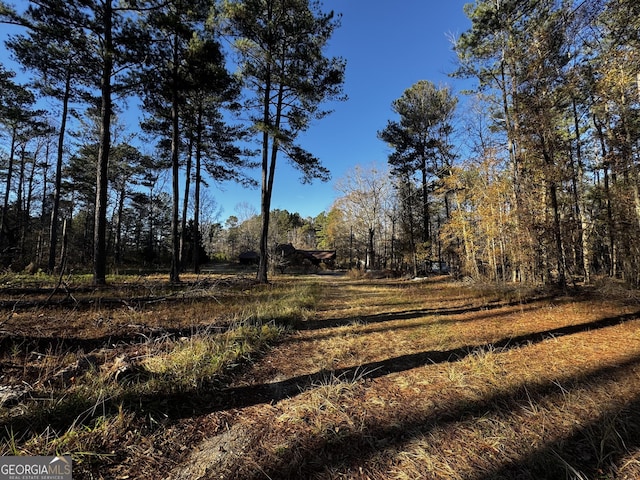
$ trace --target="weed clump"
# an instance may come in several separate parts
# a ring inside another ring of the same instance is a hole
[[[200,388],[225,372],[225,370],[233,367],[249,359],[249,356],[275,340],[281,334],[281,329],[271,324],[259,326],[241,326],[217,335],[201,335],[183,339],[175,343],[166,353],[150,356],[142,361],[142,365],[162,386],[162,390],[179,390]]]

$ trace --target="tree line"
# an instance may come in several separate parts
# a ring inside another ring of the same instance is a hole
[[[351,256],[357,254],[365,266],[408,269],[415,274],[445,267],[461,276],[502,281],[521,281],[566,284],[577,281],[591,282],[594,275],[620,278],[635,286],[640,285],[640,192],[639,188],[640,106],[640,5],[632,0],[564,1],[477,0],[464,6],[472,27],[453,41],[459,64],[452,76],[472,80],[475,87],[456,97],[448,87],[423,80],[408,88],[391,106],[396,115],[377,135],[390,149],[387,165],[358,166],[345,177],[338,188],[342,193],[329,215],[337,227],[331,229],[339,249]],[[464,99],[464,113],[456,107]]]
[[[66,261],[67,239],[73,237],[80,264],[93,263],[94,284],[104,285],[109,261],[116,265],[141,256],[148,261],[164,257],[170,261],[170,281],[176,282],[189,257],[197,272],[200,263],[202,186],[208,181],[235,180],[249,185],[258,183],[247,174],[247,168],[262,166],[262,236],[268,234],[271,195],[278,156],[284,155],[302,172],[303,180],[328,179],[328,172],[317,158],[296,143],[297,135],[308,128],[310,120],[321,118],[328,113],[319,108],[323,101],[341,98],[345,61],[323,55],[325,46],[340,19],[331,12],[323,13],[319,2],[304,0],[246,0],[242,1],[182,0],[76,0],[65,2],[47,0],[29,3],[23,13],[0,1],[0,20],[24,29],[5,43],[17,61],[33,75],[29,86],[14,82],[15,74],[0,65],[0,116],[6,149],[2,156],[4,199],[0,216],[0,259],[3,265],[18,268],[29,262],[52,271]],[[146,115],[139,129],[157,145],[155,155],[144,154],[121,127],[125,101],[137,101]],[[261,240],[259,280],[267,282],[267,244]],[[57,106],[55,114],[38,109],[37,97],[47,97]],[[246,146],[253,136],[259,138],[261,162]],[[69,132],[67,125],[73,117],[78,128]],[[227,70],[229,62],[239,66],[235,74]],[[161,185],[168,170],[170,188]],[[187,175],[181,187],[181,170]]]
[[[593,274],[622,278],[635,286],[640,285],[640,204],[638,168],[640,84],[640,5],[632,0],[560,1],[540,0],[532,2],[510,1],[478,1],[465,7],[473,26],[458,39],[455,46],[460,65],[455,75],[477,79],[475,118],[468,119],[472,153],[443,179],[443,191],[454,203],[447,227],[441,232],[444,248],[453,253],[466,275],[484,275],[501,280],[532,280],[564,284],[577,278],[589,282]]]
[[[339,195],[330,211],[311,219],[296,219],[294,214],[270,211],[270,195],[279,152],[285,155],[302,171],[304,180],[327,179],[330,173],[294,140],[313,118],[323,118],[322,101],[342,98],[343,59],[323,57],[322,49],[339,22],[336,16],[321,13],[318,3],[287,0],[202,3],[185,1],[156,4],[139,1],[119,5],[110,41],[105,34],[105,15],[94,15],[95,27],[67,30],[61,43],[38,22],[49,25],[48,17],[34,14],[49,2],[41,1],[26,14],[33,42],[43,35],[39,49],[27,48],[26,52],[59,48],[48,63],[29,52],[21,63],[42,64],[42,88],[63,105],[90,104],[80,146],[66,161],[63,121],[53,129],[33,107],[33,89],[12,84],[10,72],[2,70],[2,117],[10,153],[5,160],[5,195],[1,215],[3,252],[17,248],[46,257],[62,218],[73,219],[70,228],[87,233],[80,245],[86,258],[119,258],[126,252],[148,252],[150,258],[159,253],[160,232],[171,231],[172,279],[176,279],[185,248],[200,241],[229,257],[243,248],[260,250],[259,280],[266,281],[268,252],[274,243],[295,240],[300,248],[335,248],[341,265],[411,271],[414,275],[444,269],[470,278],[566,284],[606,275],[640,286],[640,180],[639,176],[640,8],[634,0],[477,0],[464,6],[472,26],[452,42],[459,63],[451,76],[471,80],[473,88],[456,96],[449,87],[422,80],[408,87],[392,105],[394,116],[376,135],[391,151],[385,164],[358,165],[335,183]],[[261,169],[261,212],[201,227],[197,214],[203,170],[209,179],[230,178],[251,184],[243,172],[254,163]],[[135,94],[141,97],[148,116],[143,128],[162,140],[155,159],[141,154],[107,124],[109,98]],[[234,41],[239,77],[226,73],[220,41],[223,34]],[[193,168],[194,192],[186,193],[180,210],[176,171]],[[103,206],[99,190],[112,211],[104,246],[97,247]],[[74,184],[48,185],[47,173],[63,155],[62,178]],[[105,136],[115,135],[105,176],[91,179],[91,171],[102,172]],[[258,138],[257,156],[235,146],[249,135]],[[165,193],[159,172],[171,169],[172,194]],[[224,112],[241,112],[250,122],[230,124]],[[78,62],[84,43],[89,36],[87,62]],[[56,15],[62,7],[52,1],[45,14]],[[87,5],[107,5],[84,1],[76,14],[88,14]],[[63,212],[54,223],[47,220],[56,207]],[[20,59],[18,39],[14,39],[16,57]],[[144,45],[140,52],[126,45]],[[39,187],[41,201],[33,200]]]

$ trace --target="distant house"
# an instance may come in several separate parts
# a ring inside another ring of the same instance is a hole
[[[336,250],[298,250],[290,244],[280,244],[275,247],[275,259],[279,268],[283,273],[286,268],[290,266],[305,266],[310,264],[316,268],[323,264],[332,268],[336,258]]]
[[[297,250],[297,252],[301,253],[304,257],[310,260],[314,265],[319,266],[321,262],[332,266],[335,261],[336,257],[336,250]]]

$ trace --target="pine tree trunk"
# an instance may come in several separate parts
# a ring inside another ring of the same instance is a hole
[[[100,137],[96,181],[96,198],[94,228],[94,269],[93,284],[98,285],[106,285],[107,258],[106,243],[106,233],[107,223],[106,218],[108,194],[108,167],[111,139],[110,128],[112,111],[111,98],[112,87],[111,78],[113,67],[112,10],[111,0],[107,0],[105,4],[104,19],[104,28],[103,65],[101,81],[101,94]]]
[[[262,283],[268,283],[268,239],[270,215],[270,209],[276,165],[277,155],[279,147],[278,139],[274,136],[271,140],[271,154],[269,162],[267,162],[267,155],[270,133],[266,128],[263,138],[263,148],[262,195],[261,202],[262,224],[260,246],[260,260],[257,280]],[[283,94],[284,88],[281,84],[278,89],[277,103],[275,109],[275,120],[273,123],[273,132],[279,132],[283,103]],[[265,126],[270,125],[269,118],[269,107],[270,99],[267,93],[271,91],[271,83],[267,82],[268,87],[265,93],[264,114]]]
[[[261,229],[259,251],[259,263],[257,275],[257,280],[261,283],[268,283],[268,240],[271,193],[268,183],[269,175],[269,163],[268,159],[269,135],[267,131],[263,132],[262,153],[262,177],[261,200]],[[265,101],[265,116],[268,120],[268,105]]]
[[[54,193],[49,232],[49,253],[47,267],[47,272],[54,272],[58,238],[58,232],[59,210],[61,195],[61,184],[64,142],[68,112],[68,107],[71,89],[71,69],[69,68],[66,73],[65,88],[62,105],[63,107],[60,130],[58,136],[58,148],[56,162]]]
[[[574,128],[576,143],[576,163],[577,168],[574,168],[573,175],[574,193],[575,207],[579,223],[578,233],[581,252],[582,267],[584,278],[584,283],[589,285],[590,281],[589,246],[587,236],[588,224],[585,213],[585,207],[583,187],[583,177],[584,167],[582,157],[582,153],[580,129],[577,107],[575,99],[572,102],[573,108]],[[573,167],[573,155],[571,158]]]
[[[194,273],[199,274],[200,272],[200,261],[199,254],[200,240],[199,227],[200,205],[201,168],[202,144],[202,131],[203,127],[202,122],[202,106],[200,103],[198,114],[196,148],[196,158],[195,181],[194,190],[195,188],[193,234],[194,239],[193,254],[193,259]]]
[[[0,248],[4,249],[6,236],[6,218],[8,214],[9,196],[10,195],[15,153],[17,138],[17,127],[13,126],[9,160],[7,169],[6,178],[4,197],[2,209],[0,213]]]
[[[177,80],[178,80],[177,63],[178,58],[177,43],[177,39],[174,38],[174,47],[173,56],[174,64],[171,107],[172,137],[171,144],[172,184],[172,207],[171,228],[172,248],[170,278],[171,283],[180,283],[180,248],[179,225],[179,143],[180,139],[179,132],[179,122]]]
[[[20,160],[18,172],[18,177],[15,207],[16,213],[16,232],[20,240],[17,246],[15,256],[22,259],[24,252],[22,239],[24,235],[24,225],[25,221],[24,214],[24,206],[23,189],[25,178],[26,162],[27,156],[26,147],[26,143],[23,142],[20,156]]]
[[[26,241],[29,234],[32,238],[35,233],[31,231],[31,218],[30,214],[31,208],[31,204],[33,199],[34,183],[38,153],[36,151],[31,167],[31,169],[28,175],[24,214],[24,222],[22,230],[21,249],[24,253],[26,249]],[[34,252],[30,252],[31,257],[29,260],[37,263],[37,251],[34,257]]]
[[[617,275],[617,248],[616,239],[615,222],[613,217],[612,200],[610,184],[608,155],[602,125],[594,114],[593,120],[599,140],[603,162],[603,170],[605,197],[607,217],[609,252],[609,276],[614,277]]]
[[[180,240],[180,267],[183,272],[187,264],[186,253],[186,242],[187,226],[188,206],[191,181],[192,158],[193,142],[191,138],[190,139],[188,149],[185,177],[185,184],[181,219]]]
[[[118,197],[117,217],[115,237],[114,256],[114,263],[117,267],[121,263],[122,257],[122,220],[124,213],[124,207],[126,192],[126,186],[124,182],[120,191]]]

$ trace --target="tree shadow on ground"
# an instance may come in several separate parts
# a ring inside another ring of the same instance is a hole
[[[133,331],[95,337],[82,337],[71,335],[59,337],[16,334],[9,332],[0,335],[0,351],[28,353],[33,351],[42,352],[82,352],[86,353],[104,348],[148,343],[156,339],[173,340],[180,338],[189,338],[197,334],[208,333],[223,333],[234,325],[229,322],[216,322],[185,328],[170,328],[141,325],[130,326]],[[483,315],[479,312],[487,312],[484,316],[495,317],[504,313],[495,313],[498,308],[521,307],[523,312],[537,308],[537,303],[551,300],[560,301],[572,301],[551,295],[531,298],[520,301],[497,303],[473,307],[461,307],[453,309],[417,309],[391,313],[349,317],[338,319],[304,321],[296,323],[294,329],[302,331],[322,330],[345,326],[379,324],[402,320],[413,320],[424,316],[433,315],[446,317],[476,312],[478,315],[458,322],[478,321]],[[189,302],[210,302],[210,299],[188,299]],[[275,323],[290,326],[291,322],[287,320],[280,321],[276,320]],[[392,329],[414,328],[414,326],[396,326]],[[125,305],[122,299],[118,299],[118,306]],[[311,340],[319,340],[325,336],[316,336]],[[504,312],[505,315],[517,312]],[[387,329],[371,330],[372,331],[383,331]],[[325,337],[333,337],[332,333]]]
[[[364,335],[378,332],[410,330],[423,328],[429,326],[445,324],[450,325],[463,324],[475,322],[485,319],[495,319],[536,310],[540,308],[538,305],[504,307],[513,309],[499,312],[493,311],[488,311],[485,313],[478,311],[473,315],[466,318],[453,318],[453,316],[442,316],[436,315],[436,320],[432,319],[422,322],[412,322],[426,317],[419,313],[412,317],[407,317],[403,319],[407,323],[397,324],[389,324],[381,322],[370,324],[360,322],[357,317],[346,326],[359,328],[356,333]],[[344,334],[339,331],[326,329],[319,329],[317,333],[307,337],[295,336],[291,336],[284,339],[283,342],[298,343],[313,342],[324,339],[333,338]]]
[[[359,431],[320,439],[317,434],[297,440],[295,451],[282,456],[277,465],[261,465],[262,472],[246,479],[278,478],[283,479],[312,478],[329,467],[333,471],[353,471],[366,466],[368,460],[382,451],[393,451],[401,448],[413,439],[428,435],[433,429],[479,417],[516,412],[532,402],[538,403],[547,396],[566,391],[564,385],[570,384],[574,387],[608,381],[624,375],[629,369],[640,367],[640,356],[619,364],[602,368],[576,376],[540,382],[523,383],[518,388],[502,391],[477,401],[462,400],[457,404],[449,404],[418,419],[413,418],[406,423],[372,424],[360,426]],[[597,478],[596,474],[603,466],[603,458],[609,464],[615,463],[624,452],[620,450],[605,451],[603,456],[584,454],[594,449],[588,444],[590,439],[600,442],[596,432],[607,430],[612,417],[630,426],[618,432],[618,437],[628,451],[632,451],[640,446],[640,398],[635,398],[625,405],[619,405],[604,413],[595,421],[578,429],[569,437],[558,440],[540,450],[525,454],[520,462],[497,466],[494,470],[469,477],[469,480],[493,479],[552,480],[567,477],[567,462],[560,457],[580,458],[580,470],[590,478]]]
[[[45,336],[34,336],[14,334],[6,334],[0,337],[0,351],[20,352],[24,354],[32,351],[41,352],[58,352],[62,353],[75,352],[82,352],[86,353],[103,348],[113,348],[119,346],[141,344],[148,344],[156,339],[173,340],[180,338],[188,338],[197,334],[210,333],[221,333],[227,331],[232,325],[228,323],[216,323],[208,325],[200,325],[188,328],[168,328],[139,325],[135,326],[135,331],[91,338],[82,338],[74,336],[57,337]]]
[[[448,309],[436,308],[414,309],[395,312],[356,316],[344,318],[345,317],[330,319],[301,321],[295,325],[296,329],[301,331],[327,329],[351,325],[355,322],[367,324],[388,322],[400,320],[408,320],[423,316],[433,315],[442,316],[452,316],[484,311],[492,311],[507,307],[512,307],[536,304],[542,302],[555,301],[555,303],[565,303],[578,301],[581,298],[564,297],[560,297],[556,295],[545,295],[507,302],[498,302],[473,306],[465,306]]]
[[[170,421],[225,410],[242,408],[265,403],[273,403],[296,395],[337,378],[354,379],[372,379],[432,364],[460,361],[478,351],[515,349],[541,342],[547,339],[605,328],[640,318],[640,311],[606,318],[581,324],[557,328],[515,337],[505,338],[496,342],[471,345],[444,351],[431,351],[409,354],[357,366],[330,371],[323,370],[311,375],[303,375],[275,383],[225,388],[219,384],[206,385],[191,391],[143,396],[135,395],[105,399],[101,406],[87,403],[67,406],[71,411],[62,413],[58,418],[45,418],[41,414],[13,417],[10,423],[0,422],[2,438],[22,428],[37,429],[38,424],[62,432],[73,424],[79,424],[91,418],[91,412],[116,412],[121,408],[146,416],[151,415]],[[365,437],[349,436],[326,448],[326,452],[308,453],[313,456],[302,467],[311,469],[319,455],[339,459],[353,441],[360,446],[358,458],[375,453],[378,443],[369,444],[372,438],[400,438],[399,429],[411,429],[414,425],[400,425],[389,430],[372,428]],[[474,405],[467,404],[447,408],[446,416],[454,418],[479,413],[497,404],[513,401],[513,392],[503,392]],[[583,381],[596,378],[605,378],[639,361],[635,359],[627,364],[606,368],[596,374],[591,374],[573,381]],[[559,387],[554,381],[526,387],[529,395],[533,390],[540,396]],[[423,423],[427,425],[442,421],[439,414],[432,419],[426,418]],[[344,459],[345,464],[356,459],[346,455]],[[286,478],[273,471],[273,478]]]
[[[328,371],[323,370],[311,375],[304,375],[273,383],[230,388],[220,392],[222,399],[227,399],[229,407],[237,408],[250,406],[259,403],[275,402],[290,397],[324,382],[333,377],[372,379],[409,370],[427,365],[460,361],[477,351],[500,350],[514,349],[538,343],[548,339],[609,327],[640,318],[640,311],[606,318],[585,323],[557,328],[514,337],[505,338],[495,342],[472,345],[441,351],[437,350],[409,354],[357,366]]]
[[[640,318],[640,311],[633,313],[600,319],[595,321],[514,337],[506,338],[495,342],[464,346],[459,348],[442,351],[431,351],[409,354],[356,366],[334,370],[322,370],[313,374],[294,377],[279,382],[235,387],[206,386],[190,391],[164,395],[137,396],[129,398],[116,398],[109,401],[114,407],[123,404],[128,408],[141,413],[152,411],[169,420],[176,420],[231,409],[244,408],[260,404],[273,403],[296,396],[305,391],[338,378],[351,379],[358,378],[363,380],[379,378],[394,373],[398,373],[424,366],[441,363],[460,361],[478,351],[501,350],[508,350],[538,343],[551,338],[605,328]]]
[[[569,478],[581,479],[617,478],[616,472],[621,466],[621,462],[627,454],[633,454],[636,449],[640,448],[640,394],[625,404],[614,406],[600,413],[595,420],[575,430],[570,436],[546,444],[542,447],[526,453],[519,461],[496,465],[494,469],[469,477],[468,480],[509,480],[513,479],[534,480]],[[630,367],[638,364],[632,362],[620,367]]]
[[[26,289],[0,289],[0,295],[20,295],[18,299],[0,300],[0,310],[6,310],[16,312],[35,309],[50,310],[71,308],[77,311],[84,311],[99,308],[113,308],[126,306],[132,308],[140,309],[152,307],[159,303],[168,304],[179,304],[187,302],[210,302],[213,295],[196,297],[190,295],[197,286],[192,286],[184,284],[180,284],[170,289],[166,286],[162,287],[166,291],[161,295],[151,293],[151,289],[145,288],[149,290],[149,294],[142,296],[132,296],[122,292],[117,295],[91,295],[96,293],[96,288],[81,287],[68,292],[55,293],[55,289],[41,289],[36,292]],[[39,299],[25,299],[25,295],[35,295],[37,294],[44,295],[49,294],[50,296]],[[134,288],[126,286],[129,291]],[[80,297],[78,294],[89,295]]]

